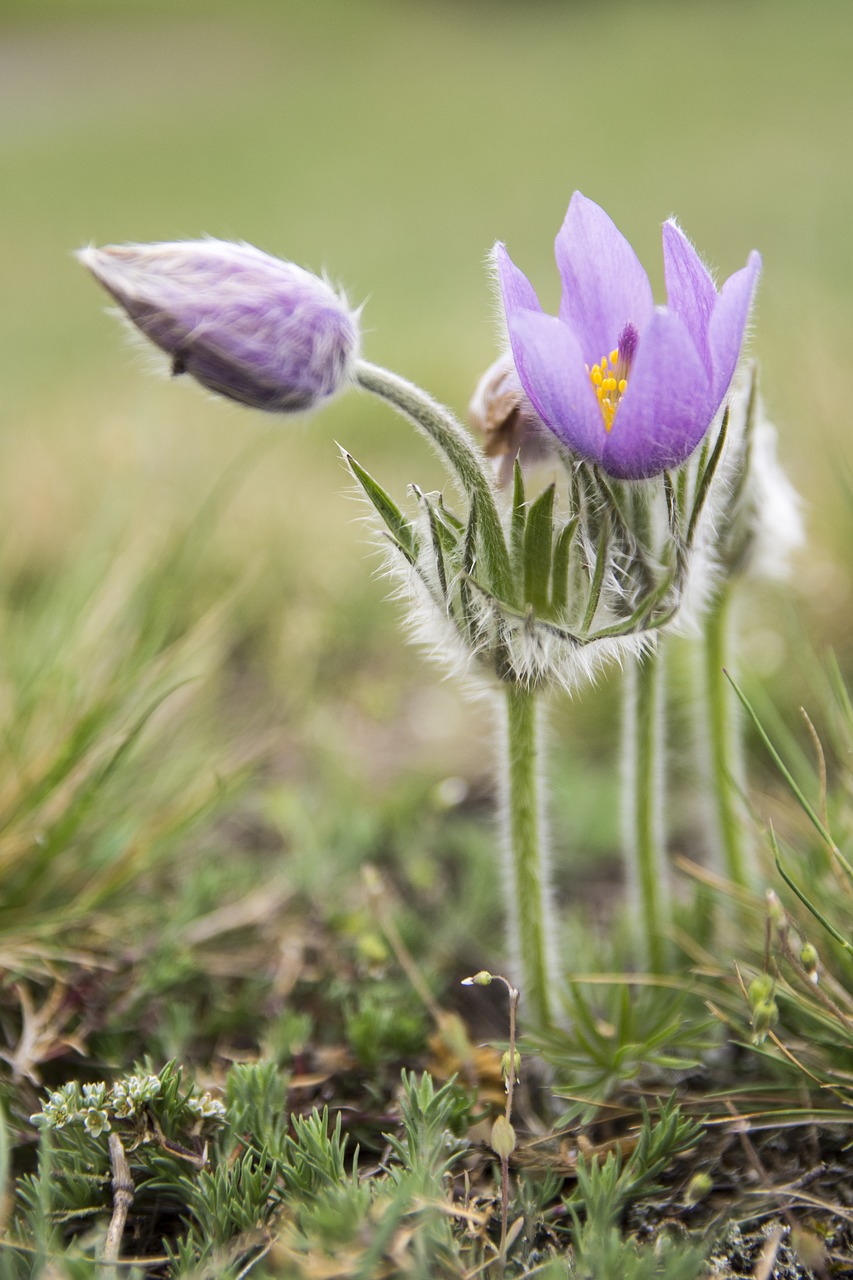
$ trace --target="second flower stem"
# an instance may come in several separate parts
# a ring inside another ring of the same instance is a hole
[[[739,795],[743,782],[742,748],[738,723],[739,708],[725,674],[730,626],[731,589],[723,584],[711,601],[704,620],[703,646],[705,723],[700,726],[700,733],[706,738],[709,764],[708,782],[716,830],[718,850],[724,871],[732,883],[740,888],[752,888],[755,875],[745,834],[742,806]]]
[[[644,962],[651,972],[662,972],[666,966],[665,930],[669,922],[669,892],[663,844],[664,838],[662,814],[662,718],[660,709],[663,689],[661,656],[657,650],[630,661],[626,671],[624,824],[626,843],[637,901],[634,910],[639,910]]]
[[[506,747],[501,788],[502,816],[505,833],[506,865],[505,880],[511,947],[525,1006],[534,1024],[543,1029],[552,1023],[556,980],[553,950],[553,929],[548,846],[541,801],[539,708],[535,691],[518,683],[505,684],[506,706]]]

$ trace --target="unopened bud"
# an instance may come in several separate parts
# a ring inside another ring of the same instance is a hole
[[[461,985],[477,985],[486,986],[490,985],[493,979],[493,975],[484,969],[461,981]]]
[[[713,1188],[713,1180],[707,1172],[697,1172],[690,1180],[685,1192],[685,1203],[690,1206],[698,1204],[708,1196]]]
[[[501,1160],[507,1160],[516,1147],[516,1137],[513,1125],[501,1114],[495,1121],[492,1128],[490,1141],[492,1148]]]
[[[784,909],[778,895],[771,889],[766,892],[765,897],[770,921],[779,929],[784,928],[787,922]]]
[[[779,1014],[778,1006],[774,1000],[765,1000],[756,1005],[753,1011],[753,1043],[759,1045],[763,1043],[771,1027],[778,1022]]]
[[[86,248],[77,255],[140,331],[171,358],[173,374],[188,373],[210,390],[252,408],[273,412],[296,412],[311,409],[340,389],[351,377],[359,346],[357,316],[326,282],[292,263],[268,255],[249,245],[211,240]]]
[[[752,980],[748,989],[748,997],[751,1008],[754,1009],[759,1005],[771,999],[775,988],[775,982],[768,973],[761,973]]]
[[[505,1081],[509,1080],[511,1074],[515,1082],[519,1081],[521,1068],[521,1053],[516,1049],[513,1056],[514,1060],[513,1069],[511,1069],[511,1059],[509,1049],[503,1053],[501,1060],[501,1071],[502,1077]]]
[[[816,948],[810,943],[805,943],[800,952],[800,960],[811,982],[817,985],[819,981],[819,957]]]

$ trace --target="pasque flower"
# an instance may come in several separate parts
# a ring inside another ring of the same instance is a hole
[[[188,373],[208,389],[250,407],[273,412],[295,412],[310,409],[340,389],[351,377],[358,356],[359,336],[357,316],[327,283],[296,265],[268,255],[250,245],[210,240],[86,248],[78,255],[142,333],[171,357],[173,374]]]
[[[600,464],[610,475],[631,480],[652,476],[684,462],[704,436],[725,396],[735,370],[761,262],[758,252],[718,290],[693,247],[673,220],[663,224],[663,250],[668,301],[665,307],[655,307],[648,278],[634,251],[601,208],[576,191],[554,246],[563,289],[558,317],[545,314],[528,279],[512,262],[503,244],[496,244],[495,257],[513,357],[522,385],[543,421],[575,454]]]

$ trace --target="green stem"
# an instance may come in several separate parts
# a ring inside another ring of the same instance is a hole
[[[355,377],[359,386],[389,402],[427,436],[453,469],[469,501],[476,502],[477,522],[481,537],[489,585],[500,600],[510,601],[514,598],[509,556],[493,487],[480,453],[451,411],[439,404],[414,384],[376,365],[361,360],[356,367]]]
[[[626,669],[624,815],[626,851],[637,897],[643,948],[643,961],[651,972],[663,972],[666,967],[666,943],[664,933],[669,923],[669,898],[667,868],[663,845],[662,790],[662,660],[658,649],[628,662]]]
[[[737,702],[725,674],[729,644],[731,589],[725,584],[718,589],[707,610],[704,621],[703,648],[705,724],[700,727],[707,739],[708,781],[719,857],[726,874],[733,884],[741,888],[754,888],[755,873],[745,835],[746,831],[741,797],[744,774]]]
[[[550,894],[548,849],[540,796],[538,706],[536,692],[518,683],[506,683],[506,750],[502,783],[502,813],[506,836],[507,863],[505,880],[511,945],[525,1008],[535,1024],[541,1028],[551,1025],[556,981],[554,972],[552,907]]]

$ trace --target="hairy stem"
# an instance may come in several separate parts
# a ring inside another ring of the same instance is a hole
[[[386,400],[425,434],[452,468],[469,501],[476,502],[477,518],[490,589],[503,601],[513,601],[513,585],[508,551],[495,497],[495,492],[479,451],[455,416],[414,384],[376,365],[361,360],[356,367],[356,382],[364,389]]]
[[[719,861],[731,882],[741,888],[754,888],[755,873],[747,840],[741,796],[744,776],[742,742],[739,727],[739,706],[725,674],[729,644],[731,590],[726,584],[718,589],[705,615],[702,648],[704,684],[704,722],[699,725],[700,736],[707,744],[707,780]]]
[[[670,909],[662,808],[663,770],[662,766],[663,738],[661,707],[663,687],[662,661],[659,649],[628,661],[626,672],[624,735],[624,790],[623,807],[624,835],[630,878],[633,882],[645,966],[652,972],[662,972],[666,966],[666,944],[664,934],[669,922]]]
[[[505,880],[511,949],[525,1006],[533,1022],[542,1028],[551,1024],[556,981],[553,951],[553,924],[549,877],[550,868],[540,789],[538,708],[535,691],[516,683],[507,683],[505,687],[506,700],[506,747],[501,789],[502,815],[505,834],[506,868]]]

